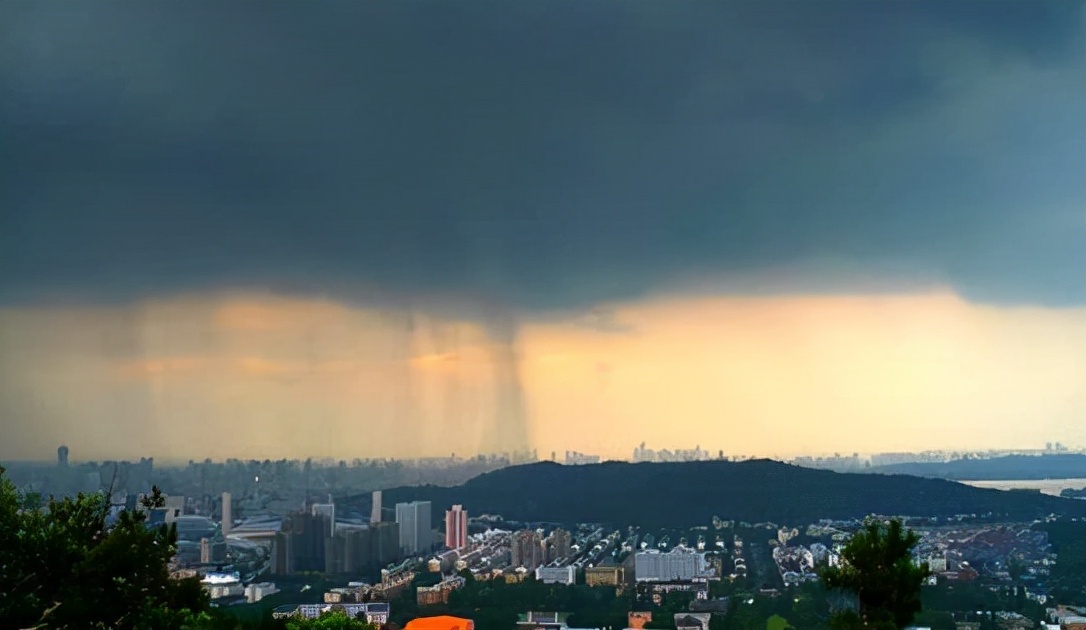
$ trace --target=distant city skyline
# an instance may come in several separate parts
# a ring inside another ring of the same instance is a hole
[[[635,462],[652,461],[690,461],[724,459],[728,460],[771,459],[785,462],[847,460],[857,458],[861,461],[892,458],[899,455],[916,457],[907,461],[920,461],[922,457],[941,456],[951,460],[956,457],[1001,456],[1012,454],[1086,454],[1086,445],[1050,441],[1039,445],[1029,444],[1010,447],[972,448],[935,448],[911,450],[851,451],[779,453],[743,453],[700,447],[701,457],[692,457],[695,447],[640,444],[624,453],[576,453],[583,461],[573,461],[554,451],[547,453],[534,449],[525,453],[465,453],[446,455],[416,455],[396,458],[388,457],[363,457],[304,456],[286,459],[294,462],[311,461],[319,465],[338,466],[340,462],[349,464],[388,460],[436,465],[442,462],[466,462],[479,457],[509,459],[509,465],[545,461],[568,465],[581,465],[614,461]],[[189,462],[202,463],[205,459],[175,459],[152,456],[140,460],[153,461],[160,467],[186,466]],[[31,458],[9,458],[0,461],[12,463],[53,464],[64,467],[69,466],[67,457],[63,461]],[[382,490],[372,491],[372,507],[371,522],[380,522]],[[70,460],[73,466],[86,463],[121,462],[128,461],[123,457],[100,457]],[[221,459],[207,458],[213,463],[222,463],[234,459],[242,461],[260,461],[267,458],[226,457]],[[648,450],[650,457],[638,452],[642,447]]]

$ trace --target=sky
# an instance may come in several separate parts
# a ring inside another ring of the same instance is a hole
[[[149,3],[11,0],[0,12],[0,459],[50,458],[63,442],[77,459],[461,455],[522,448],[627,455],[637,443],[758,455],[1039,446],[1052,440],[1086,447],[1086,3],[1070,1],[934,2],[649,2],[645,1]]]

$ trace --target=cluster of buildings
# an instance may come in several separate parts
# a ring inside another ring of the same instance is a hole
[[[308,509],[289,514],[281,520],[278,530],[274,534],[272,572],[281,575],[312,571],[330,574],[375,574],[385,567],[405,557],[429,553],[437,544],[431,521],[431,504],[427,502],[400,503],[395,506],[396,522],[382,521],[381,496],[378,491],[373,498],[374,507],[369,523],[336,518],[334,503],[313,503]]]
[[[276,619],[284,619],[294,617],[309,619],[315,619],[328,612],[341,611],[353,618],[360,619],[368,623],[383,625],[387,623],[390,615],[390,605],[386,602],[370,602],[366,603],[306,604],[281,606],[274,609],[272,615]]]
[[[337,523],[314,506],[310,512],[300,512],[288,515],[282,522],[281,529],[275,536],[272,572],[279,575],[287,575],[300,572],[320,572],[332,574],[357,573],[371,573],[398,559],[402,553],[397,523],[375,523],[367,524]]]
[[[807,528],[808,535],[829,537],[838,542],[831,547],[821,542],[815,542],[808,546],[789,544],[801,534],[797,528],[779,527],[777,533],[777,538],[770,541],[773,562],[782,580],[783,585],[787,587],[806,582],[819,580],[818,569],[825,566],[838,566],[840,562],[840,548],[849,535],[830,526],[813,525]]]
[[[559,528],[552,531],[550,535],[544,537],[542,530],[522,530],[513,534],[510,546],[510,565],[515,568],[523,568],[529,571],[533,571],[540,566],[570,557],[573,548],[571,542],[571,533],[564,529]]]
[[[712,459],[711,453],[697,446],[693,449],[679,449],[672,451],[667,449],[655,450],[647,448],[643,441],[633,452],[632,459],[633,463],[648,462],[679,462],[702,461]],[[723,458],[723,452],[718,452],[718,458]]]
[[[693,593],[695,602],[706,603],[710,598],[710,582],[719,580],[721,575],[721,564],[717,562],[710,562],[708,554],[680,545],[666,552],[655,549],[643,550],[633,554],[633,575],[639,600],[659,606],[668,594],[678,592]]]
[[[716,549],[706,552],[704,537],[693,533],[698,544],[687,548],[685,538],[672,548],[665,532],[658,546],[652,536],[609,534],[595,525],[548,529],[513,523],[510,532],[490,527],[472,536],[468,511],[460,504],[445,510],[443,534],[433,527],[440,519],[428,500],[396,503],[394,521],[386,521],[381,492],[374,492],[369,516],[338,514],[334,500],[309,504],[284,516],[235,519],[231,493],[194,502],[181,496],[166,496],[164,506],[147,509],[140,504],[145,495],[125,489],[149,485],[154,461],[146,459],[116,467],[123,487],[109,498],[113,514],[126,509],[147,511],[148,524],[176,524],[179,550],[171,565],[175,575],[199,575],[212,599],[255,602],[279,590],[274,583],[256,581],[261,574],[287,575],[306,572],[380,579],[352,582],[324,593],[324,602],[276,608],[276,616],[315,617],[334,609],[379,625],[387,622],[390,612],[388,601],[410,588],[423,570],[434,574],[425,586],[414,587],[419,606],[448,604],[450,595],[467,584],[461,573],[468,570],[478,580],[520,581],[530,576],[544,583],[637,590],[639,600],[659,605],[670,592],[694,593],[690,610],[675,616],[676,628],[708,628],[708,611],[720,603],[710,599],[709,584],[727,574],[724,563],[730,563],[732,580],[748,575],[743,541],[735,535],[730,551],[718,535]],[[1044,604],[1045,582],[1056,559],[1044,533],[1027,527],[946,525],[941,527],[922,526],[916,561],[927,563],[939,580],[987,579],[1028,585],[1028,596]],[[806,536],[821,541],[797,546],[798,530],[767,524],[739,523],[745,528],[766,526],[768,536],[777,535],[770,545],[772,561],[786,587],[817,578],[816,568],[840,563],[840,551],[857,523],[826,522],[807,527]],[[937,461],[949,454],[933,452],[916,454],[889,453],[862,459],[858,454],[795,460],[806,465],[843,468],[907,461]],[[643,442],[632,453],[635,463],[711,460],[702,448],[652,451]],[[517,626],[523,630],[570,630],[565,613],[525,613]],[[67,448],[58,449],[57,478],[101,484],[100,471],[69,466]],[[439,616],[413,621],[407,630],[428,630],[427,624],[446,624],[439,630],[473,630],[472,621]],[[1062,608],[1054,616],[1060,629],[1086,630],[1086,615]],[[567,450],[566,465],[598,464],[600,457]],[[640,628],[652,613],[631,613],[630,628]],[[735,524],[714,519],[713,527],[720,530]],[[1045,452],[1067,451],[1059,444]],[[222,514],[219,522],[210,517],[216,510]]]
[[[599,455],[590,455],[574,451],[565,451],[565,465],[579,465],[596,464],[600,463],[601,459]]]
[[[329,574],[381,575],[378,583],[353,582],[325,593],[323,603],[281,607],[275,615],[313,617],[330,610],[341,610],[380,625],[389,615],[388,601],[412,588],[419,607],[447,604],[451,594],[467,584],[461,573],[469,571],[478,580],[519,581],[531,576],[544,583],[570,585],[578,583],[621,590],[634,587],[639,603],[658,606],[673,592],[693,594],[688,610],[675,616],[675,628],[704,630],[712,613],[726,609],[727,601],[711,599],[709,584],[727,574],[726,563],[731,565],[731,580],[748,575],[743,540],[735,535],[729,548],[718,534],[715,547],[706,552],[705,536],[697,532],[679,532],[698,541],[688,548],[685,536],[673,547],[669,540],[676,532],[661,532],[657,542],[650,533],[641,538],[632,527],[625,538],[617,531],[609,534],[597,525],[581,524],[569,530],[525,527],[506,531],[490,526],[472,536],[468,511],[460,504],[445,510],[443,539],[435,529],[432,504],[423,500],[397,504],[394,522],[383,522],[380,492],[374,494],[370,522],[360,523],[338,517],[333,501],[313,504],[280,520],[268,540],[268,567],[274,574],[313,571]],[[916,562],[927,562],[939,579],[968,580],[981,576],[1010,581],[1013,566],[1021,572],[1013,577],[1042,586],[1055,559],[1044,533],[1027,527],[947,525],[935,526],[921,525]],[[243,598],[251,603],[277,590],[274,584],[247,580],[229,563],[228,540],[252,541],[261,537],[262,521],[233,522],[229,495],[222,496],[223,521],[220,526],[205,517],[184,514],[178,501],[168,498],[166,506],[152,510],[153,519],[177,523],[180,537],[179,564],[205,570],[204,584],[213,598]],[[740,527],[766,530],[773,562],[785,587],[816,579],[818,567],[840,564],[840,551],[860,522],[825,521],[806,527],[805,537],[819,540],[796,546],[801,530],[768,523],[737,523]],[[526,613],[517,628],[570,630],[562,613]],[[412,586],[422,571],[438,574],[424,586]],[[1061,627],[1077,629],[1074,615],[1064,614]],[[713,520],[718,533],[737,524]],[[1044,604],[1040,590],[1030,589],[1029,596]]]
[[[856,453],[849,455],[835,454],[831,456],[803,456],[792,459],[789,463],[810,468],[817,468],[841,471],[859,471],[869,467],[917,463],[945,463],[962,459],[981,460],[1012,456],[1035,456],[1084,453],[1083,449],[1072,449],[1058,442],[1048,442],[1043,449],[996,449],[981,451],[951,450],[931,450],[916,452],[888,452],[863,455]]]
[[[434,585],[426,587],[417,587],[416,592],[416,602],[421,606],[441,604],[448,603],[450,594],[454,591],[460,589],[466,584],[466,580],[462,577],[458,575],[450,575]]]
[[[787,587],[806,581],[815,581],[819,579],[815,569],[818,565],[814,551],[803,546],[791,547],[783,545],[773,547],[772,554],[775,565],[781,576],[783,584]],[[819,545],[819,549],[826,553],[821,554],[823,558],[829,557],[825,545]]]
[[[1053,552],[1045,532],[1032,529],[1026,525],[1016,526],[1003,525],[999,526],[959,526],[920,529],[921,540],[916,549],[917,562],[927,562],[931,571],[939,577],[950,581],[969,581],[982,577],[1007,583],[1016,580],[1032,587],[1031,591],[1038,594],[1043,593],[1051,568],[1057,562],[1057,555]],[[1038,599],[1043,602],[1043,594]]]

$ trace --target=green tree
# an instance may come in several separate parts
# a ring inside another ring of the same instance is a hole
[[[143,512],[121,512],[115,524],[107,525],[108,505],[103,495],[95,494],[48,501],[46,509],[23,509],[26,503],[0,469],[0,616],[7,628],[107,628],[121,630],[181,630],[200,626],[210,604],[197,579],[171,580],[167,566],[176,550],[176,529],[172,527],[148,527]],[[162,494],[156,490],[147,501],[162,502]]]
[[[291,619],[286,624],[287,630],[378,630],[378,625],[353,618],[340,610],[331,610],[314,619]]]
[[[838,615],[836,621],[839,627],[878,628],[894,629],[905,628],[921,609],[921,587],[929,572],[927,565],[918,566],[912,562],[912,551],[920,539],[915,532],[905,529],[899,520],[894,519],[886,523],[870,519],[845,547],[842,553],[843,566],[826,568],[822,573],[822,581],[828,589],[846,591],[856,595],[859,606],[858,615]]]
[[[953,615],[948,612],[923,610],[916,617],[914,621],[916,625],[920,626],[929,627],[933,630],[956,630],[956,624]]]
[[[800,629],[824,627],[829,616],[829,603],[821,583],[814,582],[801,584],[794,597],[791,611],[786,617],[791,623]]]

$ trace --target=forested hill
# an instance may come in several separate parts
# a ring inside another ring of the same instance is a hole
[[[974,488],[950,481],[899,475],[849,474],[809,469],[768,460],[738,462],[714,461],[679,463],[632,463],[611,462],[593,465],[567,466],[547,462],[506,468],[479,476],[458,487],[444,488],[431,486],[395,488],[384,492],[386,506],[399,501],[432,500],[435,522],[449,504],[463,504],[472,514],[495,513],[512,520],[630,524],[659,527],[682,527],[708,524],[714,515],[725,519],[803,523],[825,518],[839,519],[861,517],[874,513],[893,515],[944,516],[993,513],[1002,517],[1027,520],[1052,513],[1086,515],[1086,502],[1028,493]]]
[[[871,467],[870,472],[912,475],[960,480],[1026,480],[1086,478],[1086,455],[1078,454],[1059,454],[1038,456],[1010,456],[988,459],[975,459],[959,460],[943,463],[910,463]]]

